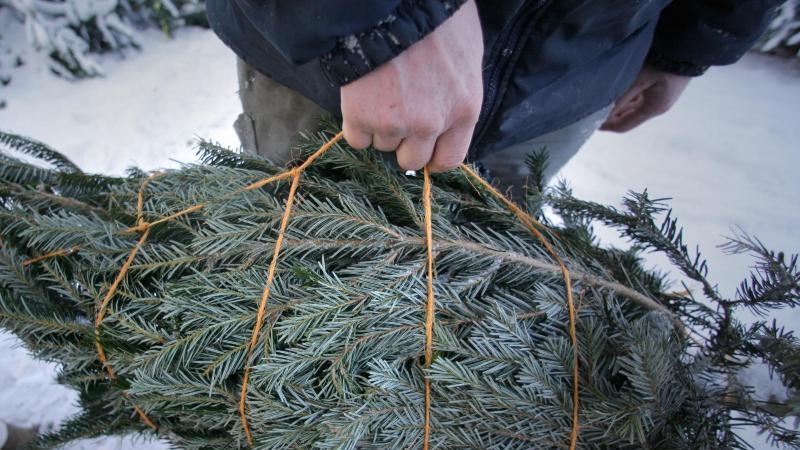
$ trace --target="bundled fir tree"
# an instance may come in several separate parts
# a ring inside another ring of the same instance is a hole
[[[774,324],[741,325],[733,314],[742,307],[762,312],[797,305],[800,295],[797,257],[769,251],[757,240],[740,235],[729,242],[729,251],[754,253],[759,263],[734,298],[724,298],[706,278],[706,266],[698,253],[688,251],[680,229],[661,200],[631,193],[622,210],[578,200],[564,188],[546,192],[532,184],[520,211],[467,168],[433,176],[408,176],[384,163],[377,152],[355,151],[338,142],[325,153],[313,152],[333,135],[332,127],[302,144],[306,161],[287,172],[260,158],[239,154],[206,142],[200,145],[202,164],[151,174],[132,169],[126,178],[89,175],[43,144],[11,134],[0,134],[4,146],[50,165],[44,168],[4,154],[0,162],[0,325],[17,334],[36,357],[62,364],[58,381],[78,389],[83,412],[39,444],[50,447],[76,438],[151,430],[181,448],[345,449],[366,448],[516,449],[549,448],[624,449],[710,449],[749,448],[737,435],[739,425],[756,424],[778,445],[800,449],[800,438],[785,420],[799,411],[800,363],[797,339]],[[767,403],[754,398],[738,371],[763,360],[794,394],[786,403]],[[680,271],[702,288],[671,293],[665,276],[643,269],[640,251],[663,251]],[[594,220],[617,228],[635,244],[630,251],[598,247],[590,226]],[[564,220],[560,227],[546,221],[540,211],[548,205]],[[542,158],[531,158],[535,174],[542,168]]]

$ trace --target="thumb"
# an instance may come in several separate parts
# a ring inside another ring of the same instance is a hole
[[[653,85],[648,79],[640,75],[631,87],[616,101],[614,106],[607,119],[599,129],[614,131],[614,125],[637,110],[645,102],[644,93]]]
[[[646,121],[665,112],[664,104],[660,99],[645,95],[642,95],[642,101],[632,109],[627,111],[618,117],[613,117],[606,121],[601,128],[602,130],[623,133],[631,130],[637,127]]]

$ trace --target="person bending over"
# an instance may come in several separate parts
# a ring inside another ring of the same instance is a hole
[[[597,128],[623,133],[670,109],[692,78],[703,74],[709,66],[734,63],[750,48],[766,28],[781,2],[776,0],[468,0],[206,0],[210,24],[218,35],[239,57],[240,96],[244,111],[235,125],[244,148],[281,163],[291,159],[291,149],[299,130],[314,130],[325,111],[342,119],[344,136],[351,146],[393,152],[401,169],[418,170],[427,164],[433,172],[450,170],[467,160],[477,161],[518,194],[528,177],[525,155],[543,148],[549,153],[546,179],[555,174],[578,150]]]

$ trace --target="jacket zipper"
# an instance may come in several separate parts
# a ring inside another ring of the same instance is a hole
[[[484,100],[474,132],[469,154],[471,159],[475,159],[477,155],[477,150],[487,131],[489,125],[496,114],[506,86],[519,58],[518,47],[525,44],[532,30],[531,22],[550,0],[535,0],[526,2],[521,11],[512,19],[512,23],[502,32],[493,45],[492,52],[487,60],[487,65],[491,71],[484,82]]]

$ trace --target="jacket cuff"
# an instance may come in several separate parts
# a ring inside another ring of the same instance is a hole
[[[708,70],[709,66],[704,66],[689,62],[676,60],[668,57],[656,51],[651,50],[647,57],[647,63],[652,66],[663,71],[677,75],[684,76],[695,77],[703,75]]]
[[[467,0],[404,0],[391,14],[372,27],[359,33],[339,38],[333,50],[320,57],[320,64],[329,81],[335,86],[342,86],[355,80],[393,58],[431,32],[454,13]]]

